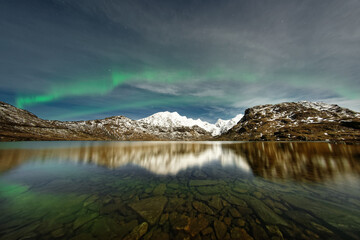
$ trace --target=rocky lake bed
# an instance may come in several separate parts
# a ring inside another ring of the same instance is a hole
[[[158,169],[175,169],[173,160],[178,164],[185,160],[176,158],[183,154],[188,159],[190,154],[200,158],[204,158],[201,154],[209,149],[213,151],[200,166],[184,166],[175,173],[159,174],[131,161],[119,167],[109,164],[105,166],[97,161],[89,161],[104,147],[94,146],[81,147],[77,154],[72,153],[72,157],[60,155],[66,148],[47,150],[41,153],[46,162],[38,156],[24,160],[16,147],[18,155],[13,157],[11,148],[1,148],[0,203],[0,239],[7,239],[359,239],[360,219],[359,155],[357,147],[331,145],[333,155],[325,155],[324,148],[330,149],[327,142],[316,147],[309,145],[311,159],[320,161],[319,167],[313,163],[305,166],[312,176],[295,173],[303,168],[300,153],[304,145],[292,146],[293,152],[300,154],[293,167],[284,162],[284,158],[270,161],[263,168],[270,171],[266,176],[257,168],[251,153],[242,158],[245,163],[226,163],[229,152],[248,152],[252,149],[260,149],[259,145],[245,146],[236,146],[243,143],[233,143],[233,145],[220,145],[222,156],[216,156],[214,148],[220,147],[212,144],[193,144],[177,143],[182,145],[141,146],[142,151],[152,151],[157,158],[152,160]],[[275,147],[278,155],[284,157],[288,145],[265,145],[266,151],[258,151],[258,161],[267,161],[270,156],[269,149]],[[338,161],[336,157],[339,150],[349,153],[341,156],[347,158],[336,175],[327,158],[332,156],[332,161]],[[111,148],[113,152],[112,157],[104,156],[114,163],[119,155],[126,155],[125,148],[121,148],[122,152],[112,146],[106,146],[107,153]],[[278,160],[288,168],[297,168],[289,171],[271,166],[281,165]],[[23,149],[28,157],[33,149]],[[88,160],[81,162],[75,161],[75,155],[79,158]],[[3,156],[8,156],[9,161],[5,164]],[[275,175],[270,173],[277,170]]]

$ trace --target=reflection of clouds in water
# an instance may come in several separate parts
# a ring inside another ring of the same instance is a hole
[[[0,171],[5,171],[28,160],[39,160],[43,161],[50,160],[70,161],[85,164],[89,163],[112,168],[118,168],[125,165],[132,164],[142,167],[154,173],[164,175],[169,174],[174,175],[183,170],[195,167],[202,167],[210,163],[219,163],[224,167],[233,167],[269,179],[276,178],[301,180],[319,181],[330,179],[336,180],[341,178],[358,179],[360,172],[360,166],[359,162],[360,150],[357,146],[341,145],[333,145],[326,143],[311,143],[307,142],[295,143],[263,142],[223,143],[219,142],[110,142],[101,144],[86,142],[81,146],[66,143],[63,147],[36,149],[0,149]]]

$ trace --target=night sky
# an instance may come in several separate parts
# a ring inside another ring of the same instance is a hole
[[[218,118],[228,119],[254,105],[305,100],[331,102],[360,112],[360,1],[356,0],[314,0],[220,1],[187,1],[63,0],[0,0],[0,100],[30,111],[45,119],[72,120],[93,119],[122,114],[135,120],[160,111],[176,111],[180,114],[213,122]]]

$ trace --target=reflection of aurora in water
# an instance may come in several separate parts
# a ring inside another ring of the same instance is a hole
[[[70,161],[80,163],[89,163],[108,167],[112,169],[131,164],[139,166],[157,174],[165,175],[169,174],[174,175],[183,170],[194,167],[201,167],[214,162],[218,162],[224,167],[235,167],[243,171],[250,172],[268,179],[277,178],[317,181],[332,179],[357,177],[360,173],[360,165],[359,160],[360,150],[357,146],[345,145],[337,145],[326,143],[293,143],[255,142],[240,143],[198,142],[124,142],[99,143],[84,142],[77,145],[66,143],[61,143],[56,148],[52,147],[37,149],[0,149],[0,170],[5,171],[23,163],[27,161],[42,161],[51,160]]]

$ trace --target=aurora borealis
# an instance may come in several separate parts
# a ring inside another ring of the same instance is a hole
[[[230,118],[254,105],[304,100],[334,103],[359,111],[360,107],[360,2],[355,0],[337,1],[284,0],[280,1],[206,1],[194,0],[182,1],[48,0],[3,0],[0,4],[0,100],[30,111],[43,118],[65,120],[95,119],[115,115],[123,115],[136,119],[161,111],[176,111],[189,117],[200,118],[213,122],[218,118]]]

